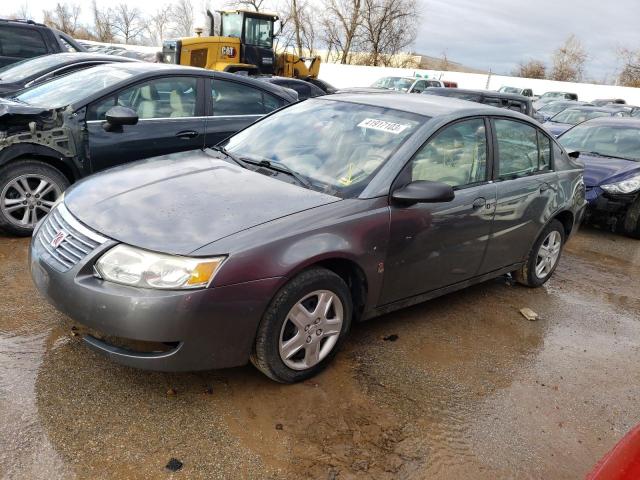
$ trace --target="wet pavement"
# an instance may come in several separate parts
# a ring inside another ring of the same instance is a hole
[[[530,290],[499,279],[356,326],[334,364],[318,377],[293,387],[275,384],[250,367],[190,374],[151,373],[119,366],[88,350],[72,330],[73,323],[45,303],[33,288],[26,268],[28,240],[0,236],[0,477],[33,479],[78,478],[475,478],[581,478],[640,417],[640,241],[585,228],[569,244],[553,279],[542,289]],[[525,306],[541,315],[532,323],[518,313]],[[183,464],[175,473],[165,467],[173,457]]]

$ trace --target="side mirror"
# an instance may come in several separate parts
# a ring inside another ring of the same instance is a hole
[[[580,151],[568,151],[567,153],[570,158],[577,159],[580,157]]]
[[[434,203],[449,202],[453,200],[455,196],[454,190],[450,185],[440,182],[420,180],[410,183],[394,191],[391,196],[393,200],[401,204],[410,205],[417,203]]]
[[[130,108],[119,106],[115,106],[107,111],[105,116],[106,122],[102,125],[106,131],[116,131],[121,130],[123,125],[134,125],[138,123],[139,118],[136,112]]]

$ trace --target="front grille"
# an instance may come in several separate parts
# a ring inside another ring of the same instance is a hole
[[[60,272],[66,272],[78,263],[99,246],[104,243],[107,239],[89,229],[76,220],[62,203],[46,217],[38,233],[37,239],[41,244],[46,252],[43,258],[47,263]]]

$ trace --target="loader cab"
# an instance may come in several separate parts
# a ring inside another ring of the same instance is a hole
[[[273,44],[274,40],[274,25],[278,19],[278,15],[244,10],[219,11],[221,17],[220,36],[230,38],[238,38],[240,42],[240,61],[244,64],[255,65],[261,74],[274,74],[275,62],[275,57]]]

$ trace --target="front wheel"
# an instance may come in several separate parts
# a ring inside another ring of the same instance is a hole
[[[557,220],[552,220],[542,232],[534,244],[525,264],[518,270],[512,273],[517,282],[530,287],[539,287],[549,280],[558,265],[565,239],[565,232],[562,223]]]
[[[636,199],[629,207],[625,215],[623,225],[624,233],[629,236],[633,238],[640,239],[640,194]]]
[[[55,202],[69,185],[68,180],[61,172],[43,162],[35,160],[20,160],[0,168],[0,228],[11,234],[19,236],[29,236],[38,222],[50,211]]]
[[[264,315],[258,330],[251,360],[256,367],[272,379],[284,383],[294,383],[308,378],[316,374],[326,366],[336,353],[350,326],[352,311],[352,303],[349,289],[341,277],[329,270],[322,268],[314,268],[303,272],[294,278],[277,293]]]

